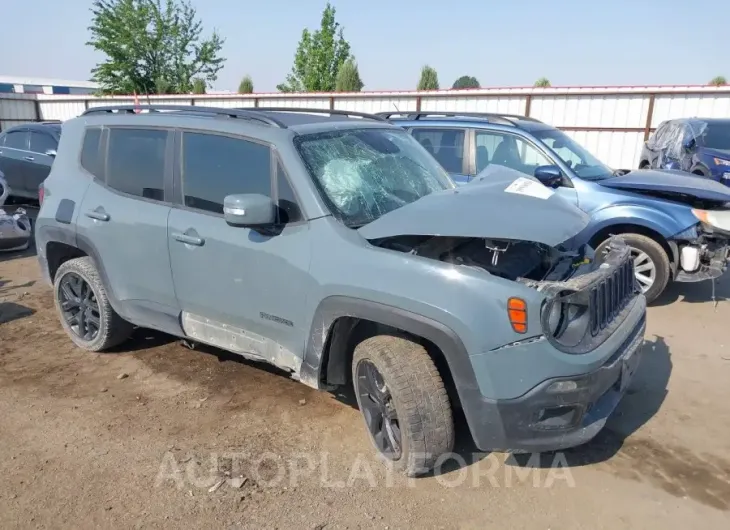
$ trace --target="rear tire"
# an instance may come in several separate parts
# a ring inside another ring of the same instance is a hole
[[[354,391],[371,440],[382,458],[391,463],[397,471],[412,477],[432,470],[441,455],[451,452],[454,442],[454,427],[452,410],[444,383],[431,357],[423,346],[405,338],[381,335],[364,340],[355,349],[352,366]],[[392,443],[396,433],[399,439],[388,447],[388,438]],[[378,409],[385,412],[379,417]],[[371,380],[374,368],[376,375]]]
[[[622,238],[631,249],[632,256],[635,266],[635,274],[639,284],[648,303],[653,302],[664,290],[669,281],[671,274],[669,257],[663,247],[656,241],[644,235],[633,233],[616,234]],[[603,256],[611,237],[597,247],[596,254],[599,258]]]
[[[79,347],[88,351],[99,352],[121,344],[130,336],[133,326],[118,315],[111,306],[106,291],[91,257],[81,257],[64,262],[59,268],[54,279],[54,300],[62,326],[73,342]],[[80,312],[79,307],[85,309]]]

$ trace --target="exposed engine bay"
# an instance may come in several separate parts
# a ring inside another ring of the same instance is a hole
[[[677,254],[677,263],[675,280],[681,282],[697,282],[720,277],[726,271],[730,250],[730,233],[702,222],[701,224],[677,236],[669,242]]]
[[[540,243],[497,239],[432,236],[399,236],[370,242],[381,247],[467,267],[478,268],[496,276],[521,283],[545,294],[545,302],[541,315],[541,328],[545,338],[565,353],[580,354],[591,351],[609,337],[616,323],[623,319],[626,310],[639,292],[628,245],[619,237],[612,239],[605,255],[599,260],[594,259],[594,252],[587,244],[575,251],[552,247]]]
[[[592,252],[587,247],[578,251],[564,251],[538,243],[486,238],[431,236],[398,236],[378,241],[370,241],[381,247],[429,258],[453,264],[482,269],[496,276],[515,281],[524,280],[541,281],[545,280],[562,281],[576,273],[578,267],[588,265],[592,260]]]

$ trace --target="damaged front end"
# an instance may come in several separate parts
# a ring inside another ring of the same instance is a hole
[[[670,238],[669,243],[677,258],[676,262],[675,281],[682,282],[696,282],[719,278],[727,269],[728,261],[730,257],[730,210],[706,210],[692,209],[693,213],[701,222]]]
[[[498,239],[433,236],[398,236],[370,242],[378,246],[457,265],[484,270],[490,274],[531,287],[545,295],[540,317],[543,334],[558,350],[572,354],[582,354],[594,350],[613,333],[623,320],[633,299],[639,296],[640,290],[636,282],[629,248],[621,238],[613,239],[600,265],[594,259],[594,251],[586,245],[577,250],[565,250],[561,246],[552,247],[542,243]]]

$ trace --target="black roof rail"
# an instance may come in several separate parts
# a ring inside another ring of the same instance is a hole
[[[325,114],[357,117],[375,120],[378,121],[387,121],[387,119],[377,114],[368,113],[336,109],[305,108],[269,107],[255,107],[253,110],[267,112],[280,112],[303,113]]]
[[[485,118],[490,119],[497,123],[501,122],[503,124],[515,125],[514,120],[520,120],[541,123],[541,121],[534,118],[515,114],[501,113],[462,112],[461,112],[390,112],[379,112],[378,115],[386,119],[389,119],[394,116],[402,116],[407,119],[417,120],[429,117],[464,117]]]
[[[220,116],[230,118],[237,118],[255,121],[280,128],[287,128],[287,126],[281,121],[258,112],[256,109],[238,109],[189,105],[166,105],[162,104],[140,105],[132,105],[126,105],[106,106],[92,107],[84,111],[82,115],[121,112],[129,114],[139,113],[144,111],[151,112],[155,112],[172,111],[180,113],[192,115],[213,116]]]

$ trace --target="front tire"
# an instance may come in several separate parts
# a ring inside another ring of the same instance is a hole
[[[664,290],[669,281],[671,275],[669,258],[663,247],[656,241],[644,235],[633,233],[618,234],[626,243],[630,247],[635,269],[635,276],[648,303],[653,302]],[[600,257],[604,255],[610,241],[610,237],[596,248],[596,255]]]
[[[99,352],[123,343],[131,334],[132,326],[118,315],[111,306],[104,286],[93,261],[90,257],[81,257],[64,262],[59,268],[54,278],[54,300],[63,328],[76,345],[85,350]]]
[[[363,416],[368,433],[380,456],[390,462],[396,470],[410,476],[426,473],[432,469],[441,455],[451,452],[454,442],[454,427],[452,410],[444,383],[431,357],[423,346],[410,340],[396,336],[380,335],[365,340],[356,347],[352,364],[353,384],[359,408]]]

